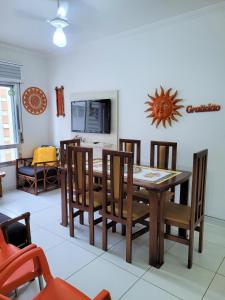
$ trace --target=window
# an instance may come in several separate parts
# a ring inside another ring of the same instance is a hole
[[[1,70],[1,61],[0,64],[0,165],[11,162],[18,158],[19,150],[20,145],[22,141],[21,111],[20,108],[20,87],[18,82],[13,82],[12,78],[8,78],[9,82],[3,82],[1,79],[3,76],[5,80],[5,78],[9,73],[9,75],[13,74],[10,72],[6,73],[7,69]]]

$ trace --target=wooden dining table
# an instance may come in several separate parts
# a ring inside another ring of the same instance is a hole
[[[148,190],[149,196],[149,258],[149,264],[159,269],[164,262],[164,206],[165,202],[166,192],[173,187],[180,186],[179,199],[179,204],[187,205],[188,203],[189,180],[192,172],[184,171],[171,171],[173,176],[169,176],[160,181],[151,182],[142,176],[138,175],[134,172],[133,177],[133,185]],[[67,171],[64,166],[61,170],[61,212],[62,216],[61,225],[66,226],[68,225],[68,215],[67,192]],[[99,159],[95,159],[93,163],[94,167],[93,172],[94,177],[102,178],[102,173],[100,168],[95,168],[95,161],[99,161]],[[144,166],[137,166],[154,173],[157,169]],[[182,229],[179,229],[179,235],[185,237],[186,235],[186,230]],[[163,170],[158,169],[158,173]],[[126,176],[124,180],[126,184]]]

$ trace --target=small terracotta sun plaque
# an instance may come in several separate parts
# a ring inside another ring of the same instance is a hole
[[[150,100],[145,102],[149,107],[145,112],[149,113],[148,118],[152,118],[152,124],[155,124],[157,128],[158,126],[162,121],[163,126],[166,128],[167,123],[171,126],[172,121],[178,121],[176,117],[177,116],[183,116],[177,111],[185,106],[177,104],[183,100],[181,99],[177,99],[177,91],[171,94],[172,89],[171,88],[166,91],[161,86],[160,88],[160,93],[156,88],[154,96],[149,95],[147,96],[151,99]]]
[[[22,99],[23,101],[24,108],[30,113],[36,115],[38,115],[44,112],[47,106],[47,99],[45,93],[40,89],[36,87],[29,87],[24,91]]]

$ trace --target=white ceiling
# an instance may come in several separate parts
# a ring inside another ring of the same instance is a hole
[[[69,0],[65,1],[69,7],[67,18],[72,25],[65,30],[68,40],[68,50],[78,43],[100,38],[145,25],[149,24],[187,12],[225,1],[223,0]],[[7,43],[44,52],[63,51],[52,44],[52,37],[54,30],[46,20],[55,17],[57,9],[57,0],[0,0],[0,42]]]

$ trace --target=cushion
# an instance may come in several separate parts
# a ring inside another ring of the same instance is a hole
[[[32,166],[25,166],[18,168],[18,173],[21,174],[32,177],[34,177],[34,167]],[[44,168],[42,167],[36,167],[37,178],[40,179],[44,178],[43,177],[43,172]],[[55,168],[49,168],[47,174],[47,176],[56,176],[57,174],[57,169]]]
[[[132,221],[136,221],[141,218],[148,218],[149,216],[149,206],[143,203],[134,202],[133,200],[132,207]],[[123,205],[123,217],[126,218],[127,218],[127,200],[124,200]],[[118,205],[115,205],[115,213],[118,217]],[[110,204],[107,208],[107,210],[110,214],[111,212],[111,208]]]
[[[16,246],[20,246],[20,245],[25,243],[27,235],[26,234],[26,227],[24,224],[17,222],[16,223],[9,225],[7,229],[6,230],[8,238],[9,243],[10,243]],[[6,221],[11,219],[11,218],[4,214],[0,213],[0,224]]]
[[[36,163],[42,162],[55,161],[56,161],[56,148],[51,146],[47,147],[39,147],[34,150],[34,154],[32,164],[33,166]],[[52,164],[48,164],[50,165],[54,165],[54,163]],[[38,165],[41,166],[41,164]]]
[[[103,198],[103,193],[101,192],[95,192],[94,190],[93,194],[94,206],[94,208],[100,207],[102,206]],[[89,207],[89,192],[86,192],[86,203]],[[82,198],[81,198],[82,196],[80,195],[79,203],[82,204]]]
[[[191,218],[191,207],[188,206],[170,202],[166,202],[165,209],[165,223],[168,224],[176,226],[178,226],[179,223],[181,227],[182,228],[184,227],[182,226],[189,227]]]

